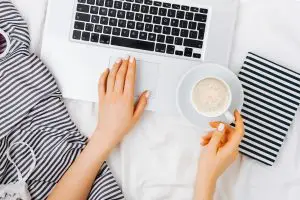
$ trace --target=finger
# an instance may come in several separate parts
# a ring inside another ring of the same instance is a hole
[[[218,128],[217,131],[214,132],[212,137],[208,145],[209,145],[210,148],[216,151],[217,151],[220,145],[222,138],[224,135],[225,129],[225,125],[221,123]]]
[[[124,89],[124,93],[125,93],[131,97],[135,96],[134,95],[135,88],[136,74],[136,59],[134,57],[130,57],[128,68],[126,76],[125,86]]]
[[[202,137],[203,140],[211,139],[212,135],[213,135],[213,131],[210,132],[203,136]]]
[[[150,94],[150,92],[149,91],[145,91],[140,97],[136,105],[133,118],[134,123],[135,123],[139,120],[145,109],[147,105]]]
[[[213,128],[217,128],[221,122],[222,123],[224,124],[226,129],[232,131],[230,130],[234,130],[234,128],[230,125],[222,122],[214,121],[215,122],[210,122],[210,126]]]
[[[114,64],[109,74],[107,82],[107,92],[112,92],[114,89],[115,81],[117,73],[122,63],[122,59],[120,58],[118,58]]]
[[[236,126],[236,130],[237,130],[243,134],[244,132],[244,124],[243,119],[239,111],[235,110],[234,114],[235,118]]]
[[[107,68],[101,75],[98,82],[98,94],[100,99],[104,96],[106,92],[107,78],[109,74],[109,69]]]
[[[115,91],[120,94],[122,94],[124,90],[124,87],[126,75],[128,67],[129,58],[128,56],[124,58],[120,67],[117,73],[115,82],[114,91]]]

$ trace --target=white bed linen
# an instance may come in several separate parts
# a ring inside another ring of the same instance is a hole
[[[142,120],[126,139],[119,149],[114,152],[110,159],[111,166],[128,199],[133,200],[177,200],[192,199],[193,189],[198,157],[200,152],[199,139],[201,134],[179,116],[171,116],[154,113],[146,112]],[[238,72],[248,51],[252,51],[295,70],[300,72],[300,1],[294,0],[241,0],[241,4],[236,33],[234,42],[230,67],[234,72]],[[300,195],[300,114],[298,110],[298,115],[285,143],[278,160],[274,167],[268,167],[243,156],[227,171],[219,182],[215,199],[226,200],[263,200],[267,199],[280,200],[284,199],[291,200],[298,200]],[[32,48],[38,55],[40,51],[40,44],[46,10],[47,0],[13,0],[29,24],[32,40]],[[82,132],[88,135],[92,132],[95,126],[97,114],[97,107],[94,103],[71,100],[65,100],[72,117],[78,125]]]

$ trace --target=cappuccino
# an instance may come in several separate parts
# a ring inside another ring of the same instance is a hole
[[[217,78],[209,77],[211,78],[206,78],[199,81],[194,87],[192,93],[192,101],[194,105],[198,112],[206,116],[211,117],[216,117],[224,113],[228,108],[231,102],[231,92],[229,86],[223,81]]]

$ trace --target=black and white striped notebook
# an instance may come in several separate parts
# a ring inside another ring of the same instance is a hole
[[[240,146],[240,152],[250,157],[268,165],[273,165],[279,153],[281,147],[283,143],[294,118],[300,103],[300,74],[293,71],[252,53],[249,53],[239,74],[239,78],[241,81],[244,89],[245,99],[242,111],[242,114],[245,120],[245,136]]]

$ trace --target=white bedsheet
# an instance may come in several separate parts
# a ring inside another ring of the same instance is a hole
[[[111,166],[128,199],[133,200],[177,200],[192,199],[193,187],[197,165],[197,161],[200,151],[199,138],[202,133],[198,132],[179,116],[160,115],[156,113],[146,112],[142,120],[126,139],[119,149],[114,152],[110,159]],[[234,72],[238,72],[247,52],[252,51],[297,71],[300,72],[300,1],[294,0],[241,0],[241,4],[230,67]],[[284,199],[291,200],[298,200],[300,195],[300,114],[299,111],[295,122],[282,149],[278,160],[274,167],[267,167],[243,156],[227,171],[218,184],[216,199],[225,200],[263,200],[267,199],[280,200]],[[43,28],[47,0],[13,0],[29,24],[32,38],[32,49],[39,55],[42,28]],[[71,100],[65,100],[72,117],[78,125],[82,132],[88,135],[93,131],[96,121],[97,109],[94,103]]]

